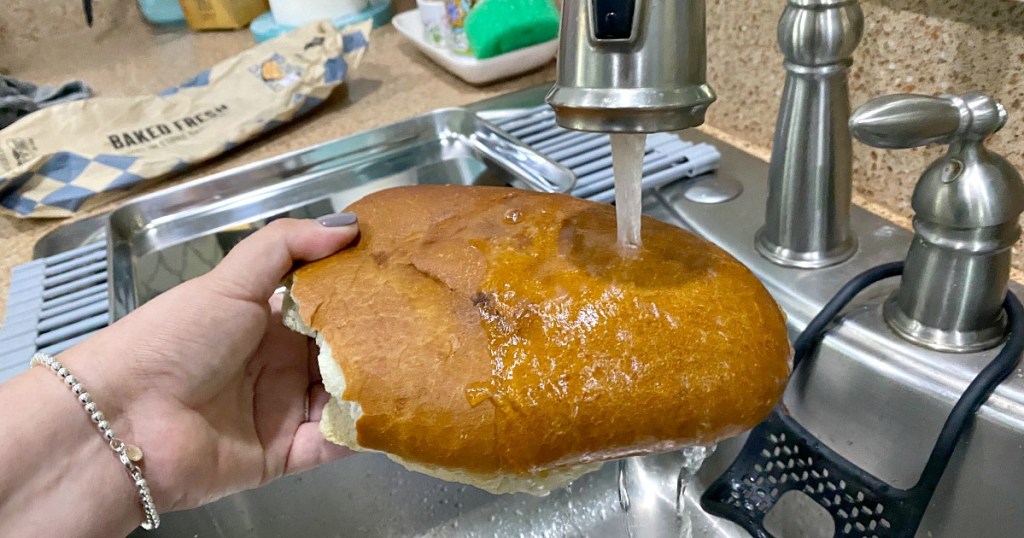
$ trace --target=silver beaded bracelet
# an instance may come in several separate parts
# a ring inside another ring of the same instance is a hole
[[[97,409],[96,403],[92,401],[91,396],[78,381],[59,361],[47,354],[40,352],[33,355],[29,366],[44,365],[57,374],[78,398],[84,409],[108,443],[110,447],[117,455],[121,463],[129,474],[138,490],[146,518],[141,524],[143,529],[150,530],[158,528],[160,523],[160,518],[158,514],[147,483],[143,476],[142,471],[135,463],[142,459],[142,451],[137,447],[124,443],[121,439],[117,438],[101,411]]]

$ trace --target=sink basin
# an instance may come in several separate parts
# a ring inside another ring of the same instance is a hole
[[[203,508],[164,516],[159,531],[137,535],[176,536],[243,536],[266,537],[291,536],[356,536],[365,537],[412,536],[621,536],[625,534],[615,490],[614,465],[610,465],[545,498],[539,498],[524,494],[493,496],[474,488],[445,482],[407,471],[380,454],[359,454],[300,475],[280,480],[262,488],[229,497]]]

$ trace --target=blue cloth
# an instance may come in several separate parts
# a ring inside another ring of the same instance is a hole
[[[82,81],[69,82],[57,87],[41,86],[18,80],[8,76],[0,75],[0,129],[4,128],[21,118],[41,108],[65,102],[87,98],[93,95],[92,90]]]

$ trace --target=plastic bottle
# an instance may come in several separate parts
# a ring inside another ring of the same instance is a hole
[[[139,0],[139,5],[145,19],[152,24],[159,25],[185,24],[185,17],[178,0]]]

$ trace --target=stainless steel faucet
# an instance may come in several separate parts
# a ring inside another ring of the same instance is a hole
[[[589,131],[624,133],[640,133],[679,130],[703,124],[706,108],[715,100],[715,94],[706,82],[705,6],[703,0],[565,0],[563,5],[556,84],[546,98],[555,111],[557,123],[566,128]]]
[[[850,112],[847,71],[852,61],[851,57],[863,34],[863,16],[857,0],[789,0],[778,26],[778,42],[784,56],[787,75],[775,131],[769,170],[769,191],[765,224],[756,237],[757,250],[768,259],[781,265],[804,268],[824,267],[844,261],[856,251],[857,242],[849,227],[852,186],[852,144],[847,124]]]
[[[933,143],[949,143],[949,151],[925,171],[913,192],[915,238],[908,253],[900,289],[886,302],[883,312],[888,325],[901,335],[928,348],[965,353],[997,346],[1005,335],[1005,316],[1001,306],[1008,287],[1012,247],[1020,235],[1019,217],[1024,210],[1024,184],[1020,175],[1006,159],[985,149],[984,141],[1006,122],[1006,109],[992,98],[977,92],[957,97],[932,97],[913,95],[893,95],[872,100],[860,107],[849,121],[854,136],[868,145],[884,148],[911,148]]]
[[[840,262],[854,253],[857,243],[848,226],[851,197],[851,141],[847,125],[850,110],[846,72],[863,30],[863,18],[857,0],[789,0],[779,24],[778,41],[786,59],[787,78],[773,144],[767,218],[756,240],[759,252],[779,264],[801,267],[820,267]],[[605,132],[650,132],[676,130],[702,125],[706,109],[716,98],[706,81],[705,5],[703,0],[564,0],[556,84],[547,97],[559,125],[572,129]]]

